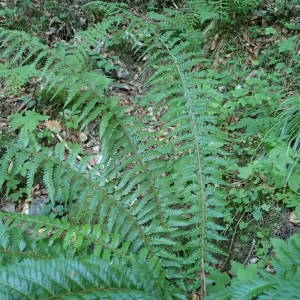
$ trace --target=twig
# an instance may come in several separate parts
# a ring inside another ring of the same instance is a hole
[[[172,0],[172,2],[171,0],[172,4],[175,8],[176,9],[178,9],[178,7],[176,3]]]
[[[229,258],[229,254],[231,251],[233,244],[234,240],[237,230],[237,228],[242,219],[245,214],[245,211],[244,211],[238,221],[234,229],[234,232],[232,237],[231,240],[229,248],[227,257],[226,258],[224,263],[222,264],[221,269],[223,269],[226,264],[227,263]]]
[[[252,253],[255,245],[256,243],[255,239],[253,237],[252,242],[252,244],[248,254],[243,264],[245,266],[249,260]]]
[[[21,103],[21,105],[17,108],[16,112],[18,113],[24,109],[22,108],[25,108],[27,104],[27,102],[25,102]]]

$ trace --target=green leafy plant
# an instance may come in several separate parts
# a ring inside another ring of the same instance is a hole
[[[290,97],[283,102],[280,108],[281,111],[280,116],[280,123],[281,135],[287,138],[288,143],[292,146],[295,151],[299,150],[300,140],[300,112],[299,108],[300,106],[299,96],[297,95]]]
[[[88,1],[84,0],[66,1],[62,2],[55,0],[51,0],[40,2],[26,0],[16,3],[9,1],[3,2],[0,18],[1,25],[7,29],[24,30],[40,36],[47,42],[52,43],[56,36],[61,36],[59,37],[65,40],[70,40],[77,31],[87,27],[89,23],[97,19],[95,15],[90,14],[85,10],[84,6]],[[118,6],[114,4],[116,8]]]
[[[223,21],[229,22],[233,22],[235,18],[239,15],[245,15],[251,13],[261,2],[261,0],[252,1],[224,0],[212,0],[208,1],[202,0],[201,1],[197,0],[189,0],[187,5],[192,9],[194,16],[203,22],[203,20],[208,20],[212,18],[216,18]],[[206,10],[201,11],[202,7]]]
[[[104,234],[99,228],[89,226],[68,228],[71,224],[64,224],[56,220],[29,218],[22,217],[12,218],[11,216],[6,219],[6,224],[1,224],[0,229],[1,242],[0,249],[2,266],[0,275],[1,279],[1,285],[0,294],[3,299],[17,299],[21,297],[62,297],[66,299],[72,299],[77,296],[87,300],[93,297],[108,299],[113,299],[121,297],[126,297],[132,299],[153,299],[171,299],[171,293],[163,272],[154,260],[133,261],[129,269],[122,259],[109,262],[98,257],[91,258],[91,254],[85,253],[88,245],[96,247],[94,253],[101,254],[101,246],[95,242]],[[31,234],[24,235],[26,224],[31,223]],[[112,250],[118,253],[116,239],[112,237]],[[80,258],[71,258],[72,244],[77,251],[73,251],[72,256],[80,252]],[[57,240],[63,236],[64,242]]]
[[[300,263],[299,258],[300,236],[299,234],[292,236],[287,242],[277,239],[271,239],[274,255],[268,267],[269,271],[264,270],[264,266],[250,265],[246,268],[241,265],[237,265],[233,264],[236,277],[233,278],[231,286],[224,290],[220,293],[209,296],[207,299],[230,299],[274,299],[284,297],[297,299],[299,294],[297,283],[297,274],[299,273]]]
[[[199,48],[209,30],[219,22],[234,22],[257,7],[260,1],[201,1],[189,0],[182,11],[167,8],[163,14],[152,13],[147,16],[148,23],[124,10],[124,5],[95,1],[84,5],[84,9],[93,13],[100,22],[81,32],[68,41],[47,45],[29,34],[16,30],[0,29],[0,75],[4,83],[6,95],[15,96],[27,85],[35,87],[33,103],[50,106],[59,115],[67,114],[65,125],[82,131],[92,125],[97,129],[102,155],[92,168],[81,145],[63,142],[46,143],[39,131],[41,122],[51,117],[31,108],[24,113],[11,115],[11,131],[0,137],[0,193],[17,202],[19,196],[27,206],[35,200],[32,189],[37,183],[46,190],[49,201],[43,210],[44,216],[32,216],[25,213],[0,213],[0,259],[3,266],[0,273],[0,294],[2,298],[39,297],[125,299],[185,299],[188,293],[198,293],[202,298],[207,295],[213,299],[234,299],[240,296],[249,299],[258,296],[281,296],[289,282],[290,263],[297,267],[297,258],[290,258],[298,248],[298,237],[292,238],[287,244],[273,239],[274,250],[281,255],[279,260],[273,259],[272,264],[277,271],[275,276],[263,271],[256,265],[245,268],[240,264],[233,264],[233,272],[238,277],[231,280],[227,274],[220,271],[220,258],[225,255],[226,234],[234,225],[236,230],[247,230],[250,226],[249,215],[255,222],[262,222],[265,213],[272,211],[272,197],[268,198],[268,192],[278,189],[283,201],[293,207],[297,207],[299,169],[296,96],[282,105],[285,133],[293,149],[280,142],[274,143],[274,135],[262,141],[274,124],[278,100],[287,95],[279,90],[282,65],[277,66],[279,72],[272,76],[262,69],[250,70],[246,68],[239,72],[210,69],[211,62],[207,54]],[[141,56],[145,62],[147,78],[145,85],[146,95],[127,105],[115,97],[110,97],[113,80],[109,75],[114,68],[111,57],[126,43],[135,49],[134,57]],[[258,249],[265,254],[269,249],[267,241],[270,232],[262,228],[255,232],[261,243]],[[280,52],[292,54],[295,38],[287,42],[281,41],[276,49]],[[275,62],[264,61],[264,54],[256,66],[276,66]],[[294,193],[289,202],[283,192],[286,187]],[[294,281],[290,281],[291,296],[294,290]],[[271,183],[271,187],[265,188],[261,182]],[[252,146],[265,148],[260,152]],[[244,233],[239,240],[248,238]]]
[[[204,296],[209,279],[205,278],[208,271],[213,273],[213,264],[217,263],[216,255],[223,254],[217,243],[225,238],[218,233],[223,228],[217,220],[222,217],[225,203],[223,193],[215,188],[225,184],[222,175],[228,164],[228,153],[222,148],[226,143],[223,134],[215,125],[222,98],[207,79],[200,85],[198,80],[205,79],[205,73],[191,71],[201,60],[201,53],[188,51],[191,45],[187,42],[180,44],[167,32],[159,38],[150,36],[146,53],[151,55],[149,67],[156,66],[154,72],[148,82],[150,90],[148,96],[155,108],[167,106],[160,128],[148,130],[148,119],[137,116],[127,116],[125,107],[120,106],[117,99],[105,99],[104,94],[110,81],[106,76],[96,74],[88,68],[93,58],[89,57],[88,45],[96,46],[101,35],[113,24],[109,19],[80,34],[83,43],[69,47],[59,44],[52,50],[24,33],[2,30],[2,57],[10,62],[2,73],[8,81],[14,81],[10,74],[19,72],[23,77],[26,70],[26,78],[39,77],[44,90],[51,94],[54,100],[65,96],[64,107],[70,107],[73,114],[77,114],[81,129],[96,118],[100,119],[99,134],[102,144],[102,161],[90,171],[85,160],[78,161],[76,157],[81,152],[78,147],[72,146],[69,155],[65,154],[64,144],[57,144],[54,149],[41,145],[31,129],[37,125],[36,121],[45,118],[37,115],[28,125],[19,114],[13,118],[14,128],[22,127],[17,141],[9,141],[1,160],[1,187],[5,189],[14,178],[24,178],[29,202],[33,184],[41,178],[47,190],[53,206],[58,202],[65,207],[71,224],[88,224],[98,226],[112,238],[117,235],[116,249],[102,251],[100,257],[108,262],[120,256],[137,256],[147,260],[153,258],[166,271],[165,275],[176,288],[184,292],[200,289]],[[34,225],[35,220],[19,215],[12,216],[17,221],[11,222],[11,215],[5,214],[4,219],[11,228],[22,226],[24,233],[34,226],[35,234],[43,229]],[[64,236],[77,240],[73,246],[79,257],[83,256],[80,239],[76,239],[76,230]],[[52,226],[42,227],[58,239],[63,238],[62,231]],[[98,242],[105,247],[102,235],[97,235],[95,246]],[[125,265],[133,266],[130,259]],[[39,238],[32,235],[34,242]],[[27,117],[35,113],[27,112]],[[70,244],[68,239],[63,244]],[[54,243],[50,237],[49,244]]]

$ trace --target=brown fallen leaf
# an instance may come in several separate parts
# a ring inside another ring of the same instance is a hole
[[[289,219],[289,222],[296,226],[300,226],[300,219],[296,214],[295,212],[291,212]]]
[[[57,120],[48,120],[43,123],[46,128],[54,132],[60,132],[62,129],[62,127],[59,121]]]
[[[190,300],[200,300],[200,299],[199,295],[198,295],[194,293],[192,295],[191,293]]]

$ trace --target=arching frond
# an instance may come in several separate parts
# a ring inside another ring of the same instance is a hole
[[[76,260],[57,258],[59,259],[41,260],[27,259],[20,263],[1,268],[0,273],[0,295],[2,299],[24,299],[45,298],[49,299],[53,298],[76,299],[173,299],[160,269],[150,262],[136,263],[132,268],[127,268],[117,263],[110,263],[100,260]]]

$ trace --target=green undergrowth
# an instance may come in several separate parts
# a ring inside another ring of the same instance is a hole
[[[297,299],[296,282],[299,271],[299,235],[294,235],[285,242],[274,237],[279,236],[288,239],[289,235],[278,234],[293,210],[296,217],[300,216],[299,111],[299,19],[296,13],[298,5],[292,1],[261,2],[257,1],[202,1],[191,0],[179,4],[174,1],[144,1],[142,16],[133,1],[129,3],[77,1],[64,10],[66,4],[28,2],[13,8],[8,5],[1,16],[3,26],[0,31],[0,75],[4,89],[1,96],[4,100],[21,99],[23,111],[12,111],[1,130],[0,145],[0,201],[12,203],[18,212],[1,212],[0,241],[0,259],[3,267],[0,272],[0,294],[3,299],[60,297],[66,299],[185,299],[189,296],[211,299],[278,299],[282,297]],[[131,101],[125,101],[122,94],[113,92],[115,84],[128,84],[130,80],[115,76],[121,66],[115,63],[126,55],[131,58],[130,62],[144,69],[139,78],[143,87],[126,95]],[[65,133],[90,134],[101,150],[96,163],[90,164],[92,155],[85,152],[85,144],[73,143]],[[38,216],[28,213],[36,197],[35,189],[42,190],[47,200]],[[32,26],[24,25],[30,16],[33,20]],[[46,125],[57,121],[62,128]]]

